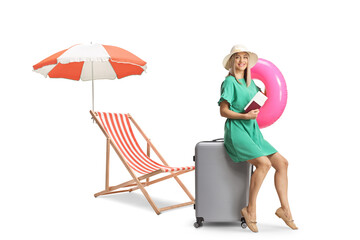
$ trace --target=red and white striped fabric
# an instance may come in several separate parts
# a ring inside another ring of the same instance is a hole
[[[171,167],[165,166],[154,161],[147,156],[143,151],[139,145],[133,133],[129,118],[126,114],[111,113],[97,112],[102,125],[108,134],[116,144],[121,153],[125,158],[131,168],[137,172],[143,174],[149,173],[160,169],[164,172],[170,172],[184,170],[192,170],[196,167],[192,166],[184,167]]]
[[[135,55],[128,51],[118,47],[108,45],[96,44],[78,44],[66,49],[58,52],[41,61],[33,66],[34,71],[51,78],[63,78],[75,80],[81,80],[114,79],[118,78],[119,79],[131,75],[140,75],[146,68],[146,62],[139,58]]]

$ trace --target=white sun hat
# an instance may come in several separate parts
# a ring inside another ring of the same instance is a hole
[[[248,65],[249,68],[252,68],[256,63],[258,59],[258,55],[250,51],[243,45],[238,44],[233,46],[229,54],[224,58],[223,63],[224,68],[228,70],[232,67],[230,66],[229,65],[229,60],[233,54],[240,52],[245,52],[249,54]]]

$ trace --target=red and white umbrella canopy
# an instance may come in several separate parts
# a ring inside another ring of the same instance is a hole
[[[33,66],[34,71],[51,78],[63,78],[75,80],[83,80],[112,79],[121,78],[132,75],[140,75],[146,68],[146,62],[129,52],[121,48],[113,46],[98,44],[79,44],[54,54],[38,63]]]
[[[46,77],[55,78],[63,78],[75,80],[83,80],[85,81],[92,80],[92,109],[94,110],[94,80],[101,79],[117,79],[132,75],[141,75],[146,69],[146,62],[129,52],[121,48],[109,45],[93,44],[78,44],[54,54],[38,63],[33,66],[33,70],[41,74]]]

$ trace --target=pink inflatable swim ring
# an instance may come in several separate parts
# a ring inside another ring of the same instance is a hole
[[[260,110],[260,112],[257,118],[257,121],[260,128],[264,128],[269,126],[279,119],[283,112],[285,108],[287,101],[287,89],[284,77],[283,76],[280,71],[274,64],[267,60],[259,58],[256,64],[251,70],[251,75],[252,79],[257,79],[263,82],[265,86],[266,92],[267,100]]]

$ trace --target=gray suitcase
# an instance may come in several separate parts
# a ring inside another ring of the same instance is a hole
[[[249,187],[252,170],[251,164],[244,162],[236,163],[231,160],[225,149],[223,139],[215,139],[217,140],[200,142],[196,145],[194,158],[195,164],[195,203],[196,221],[193,227],[199,228],[204,222],[229,222],[240,221],[243,228],[247,227],[244,219],[241,214],[241,209],[248,205]]]

